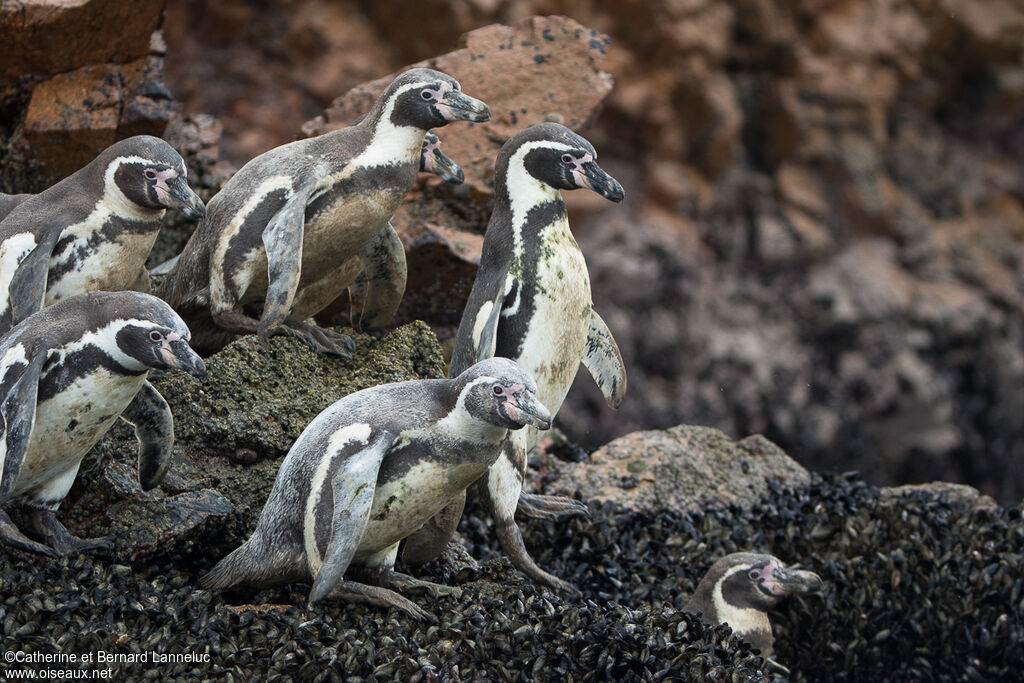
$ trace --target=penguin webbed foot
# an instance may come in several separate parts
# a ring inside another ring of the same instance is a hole
[[[397,609],[415,619],[437,625],[438,621],[434,615],[424,610],[414,603],[396,592],[387,588],[378,586],[372,586],[348,580],[342,580],[329,592],[328,597],[381,607]]]
[[[462,594],[462,589],[457,587],[449,586],[415,578],[409,575],[391,570],[384,570],[375,577],[377,584],[397,592],[407,592],[424,593],[436,598],[443,596],[452,596],[458,599]]]
[[[532,579],[570,596],[577,597],[581,594],[576,587],[569,583],[540,568],[526,550],[521,531],[514,520],[496,522],[496,529],[500,544],[514,566]]]
[[[67,529],[56,517],[53,511],[46,509],[36,509],[31,512],[30,517],[34,531],[40,535],[52,548],[59,555],[69,555],[94,550],[112,550],[114,546],[113,535],[90,539],[79,538],[71,534]]]
[[[9,547],[26,552],[43,555],[49,557],[60,557],[61,553],[55,549],[32,540],[27,537],[17,528],[4,511],[0,509],[0,541]]]
[[[567,497],[532,494],[521,491],[517,506],[517,511],[530,518],[545,519],[556,521],[566,517],[579,516],[590,519],[589,507],[583,502]]]
[[[282,325],[277,328],[282,333],[295,337],[310,347],[316,352],[351,359],[356,347],[354,342],[349,336],[331,329],[320,327],[312,323],[286,318]]]

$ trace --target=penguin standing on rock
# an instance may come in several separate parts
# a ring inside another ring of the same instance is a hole
[[[823,590],[824,584],[819,576],[813,572],[786,567],[779,559],[767,554],[745,553],[733,553],[715,562],[701,580],[694,595],[684,608],[688,613],[700,614],[703,622],[710,625],[728,623],[735,634],[759,649],[766,660],[771,656],[774,639],[767,611],[789,595],[796,593],[815,593]],[[782,666],[773,661],[774,665],[784,670]]]
[[[111,145],[82,169],[33,197],[14,196],[6,202],[18,202],[0,223],[0,335],[33,313],[64,298],[90,291],[136,289],[148,292],[149,282],[144,266],[162,224],[166,208],[181,208],[189,218],[199,219],[206,208],[187,183],[187,169],[180,155],[164,141],[150,136],[134,136]]]
[[[160,483],[169,464],[173,439],[173,419],[166,401],[146,379],[150,370],[180,368],[198,377],[206,376],[203,362],[188,344],[189,332],[183,321],[166,303],[150,295],[136,292],[94,292],[69,298],[28,317],[0,339],[0,507],[12,502],[26,504],[33,530],[45,543],[29,540],[0,508],[0,541],[18,549],[53,556],[112,545],[109,539],[78,539],[56,519],[55,511],[70,489],[85,455],[104,436],[118,416],[134,425],[139,444],[139,480],[145,491]]]
[[[200,580],[206,588],[220,589],[243,583],[262,586],[312,578],[311,604],[331,596],[401,609],[414,617],[431,620],[430,615],[395,591],[403,588],[442,592],[444,588],[393,571],[400,541],[416,530],[482,474],[497,457],[508,432],[528,425],[539,430],[550,427],[550,414],[537,398],[537,387],[532,377],[511,360],[495,358],[476,364],[454,379],[412,381],[378,386],[351,394],[326,409],[305,428],[284,460],[252,536]],[[367,567],[375,587],[342,578],[352,563]]]
[[[317,351],[347,356],[352,344],[350,338],[305,321],[339,296],[364,267],[372,286],[377,271],[405,273],[404,250],[389,221],[415,180],[420,164],[423,141],[428,130],[457,120],[486,121],[491,116],[485,104],[462,93],[458,81],[440,72],[421,68],[403,72],[387,87],[364,118],[351,126],[270,150],[245,164],[210,202],[209,213],[188,242],[176,266],[163,283],[158,293],[188,320],[204,353],[216,351],[237,334],[257,333],[263,338],[284,333],[298,338]],[[371,285],[366,302],[368,319],[378,320],[379,296]]]
[[[582,361],[614,409],[622,402],[627,379],[618,347],[600,316],[593,311],[589,277],[584,257],[570,231],[560,190],[587,188],[617,203],[625,197],[621,185],[598,166],[593,145],[561,124],[545,123],[531,126],[511,137],[503,146],[495,163],[495,206],[485,236],[479,269],[457,334],[450,369],[453,376],[480,359],[496,356],[512,358],[537,379],[540,400],[555,414],[563,401]],[[532,517],[557,518],[566,514],[587,514],[584,504],[564,498],[522,493],[528,453],[536,444],[537,432],[528,428],[511,435],[496,463],[489,468],[486,489],[501,545],[515,566],[536,580],[570,592],[573,587],[537,566],[526,550],[514,516],[517,506]],[[462,499],[407,543],[402,557],[413,564],[431,560],[444,549],[461,514]]]

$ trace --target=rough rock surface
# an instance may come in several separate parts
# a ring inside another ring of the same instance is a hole
[[[37,192],[78,170],[114,141],[139,134],[162,135],[172,115],[171,94],[163,83],[164,42],[159,30],[165,0],[75,0],[67,3],[50,0],[11,0],[0,4],[0,44],[4,45],[4,59],[0,61],[0,192]]]
[[[735,442],[716,429],[683,425],[666,430],[631,433],[612,441],[581,462],[547,461],[555,464],[555,471],[544,475],[544,493],[569,496],[585,500],[611,501],[623,507],[650,512],[666,509],[694,512],[710,505],[719,507],[759,500],[769,494],[768,480],[791,488],[806,485],[810,479],[808,472],[772,443],[758,434]]]

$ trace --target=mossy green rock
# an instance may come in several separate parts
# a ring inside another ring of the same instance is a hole
[[[436,338],[426,324],[417,321],[397,329],[380,340],[348,331],[358,346],[351,360],[312,353],[307,346],[292,338],[276,337],[265,343],[252,336],[240,338],[207,360],[207,378],[200,380],[180,372],[169,373],[152,382],[170,404],[175,420],[176,439],[191,449],[235,457],[240,448],[252,450],[258,459],[283,456],[308,423],[327,406],[350,393],[381,384],[426,378],[444,377],[443,358]]]
[[[316,354],[292,338],[274,338],[264,343],[254,337],[242,337],[206,360],[208,377],[201,381],[177,370],[150,379],[173,409],[176,436],[172,466],[158,490],[142,492],[137,480],[137,441],[128,425],[116,425],[88,457],[64,507],[65,524],[83,536],[115,534],[118,561],[136,563],[159,553],[189,553],[202,537],[208,552],[226,551],[238,545],[252,527],[272,487],[281,460],[306,425],[327,406],[350,393],[380,384],[444,376],[444,363],[439,343],[427,324],[417,322],[400,327],[379,340],[349,331],[358,346],[351,360]]]

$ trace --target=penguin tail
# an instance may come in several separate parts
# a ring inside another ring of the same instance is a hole
[[[259,565],[259,558],[255,557],[249,542],[248,541],[224,558],[208,573],[200,577],[199,581],[201,586],[210,590],[219,590],[245,583],[251,583],[259,575],[252,570]]]

